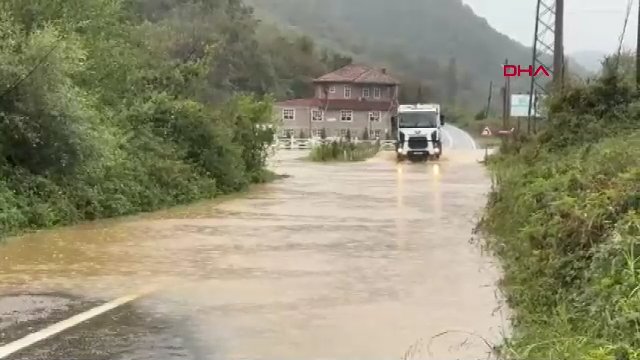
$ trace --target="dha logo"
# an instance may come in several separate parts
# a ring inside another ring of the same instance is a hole
[[[505,77],[521,77],[523,73],[528,74],[529,77],[535,77],[541,74],[547,77],[551,77],[549,71],[542,65],[537,68],[534,73],[534,67],[530,65],[528,67],[524,68],[519,65],[503,65],[503,72]]]

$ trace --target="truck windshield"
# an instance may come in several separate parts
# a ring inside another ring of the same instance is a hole
[[[436,128],[438,125],[438,116],[436,112],[416,112],[414,113],[404,113],[399,115],[399,127],[404,128]]]

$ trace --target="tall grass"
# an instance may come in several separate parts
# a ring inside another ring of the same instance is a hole
[[[535,140],[503,148],[503,153],[493,157],[490,162],[495,187],[489,198],[486,213],[480,227],[487,232],[487,245],[502,261],[504,272],[502,283],[509,305],[514,311],[514,334],[501,349],[504,359],[602,360],[640,359],[640,116],[638,94],[631,94],[624,84],[611,78],[604,78],[594,84],[571,89],[551,102],[556,111],[549,126]]]
[[[335,141],[330,143],[324,143],[314,147],[311,152],[310,159],[317,162],[342,161],[348,162],[357,161],[363,161],[374,156],[379,152],[380,148],[379,141],[374,144],[368,143],[360,143],[356,144],[352,142]]]

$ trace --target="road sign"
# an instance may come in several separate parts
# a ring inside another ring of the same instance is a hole
[[[525,94],[512,94],[511,97],[511,102],[510,117],[528,117],[529,109],[529,103],[532,96]],[[533,97],[533,103],[532,116],[538,117],[542,117],[542,106],[541,101],[544,100],[544,96],[539,94]]]
[[[492,134],[491,129],[490,131],[489,127],[485,127],[481,134],[483,136],[491,136]]]

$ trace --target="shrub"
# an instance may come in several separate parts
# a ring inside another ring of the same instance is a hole
[[[513,337],[504,344],[502,351],[506,359],[640,359],[640,318],[638,314],[639,245],[640,223],[640,136],[636,98],[625,85],[607,76],[591,85],[572,88],[562,95],[551,99],[552,121],[540,136],[506,144],[501,154],[494,156],[490,162],[495,187],[489,197],[486,213],[480,225],[487,234],[487,244],[502,261],[504,270],[502,286],[515,313]]]
[[[328,144],[324,143],[316,146],[312,149],[310,157],[312,161],[322,162],[333,161],[362,161],[376,155],[380,148],[379,144],[362,143],[356,144],[350,142],[334,141]]]
[[[244,79],[216,71],[224,66],[214,61],[211,49],[220,34],[207,32],[197,39],[183,33],[185,18],[174,17],[169,21],[144,21],[133,5],[137,2],[96,0],[73,2],[58,0],[33,0],[27,5],[22,1],[9,1],[0,8],[0,159],[0,237],[20,231],[153,210],[243,189],[252,182],[269,180],[272,175],[264,169],[269,146],[272,140],[272,98],[240,95]],[[249,23],[234,16],[250,16],[243,7],[220,4],[207,10],[230,18],[223,31],[247,31],[249,38],[234,41],[234,47],[244,45],[254,51],[240,56],[256,60]],[[217,85],[212,84],[219,74],[226,77]],[[256,84],[245,83],[246,88],[260,87],[261,78]],[[205,2],[194,3],[194,8],[204,9]],[[186,5],[176,2],[167,9]],[[175,12],[181,16],[189,16],[188,12]],[[246,76],[247,81],[255,80],[255,76]]]

